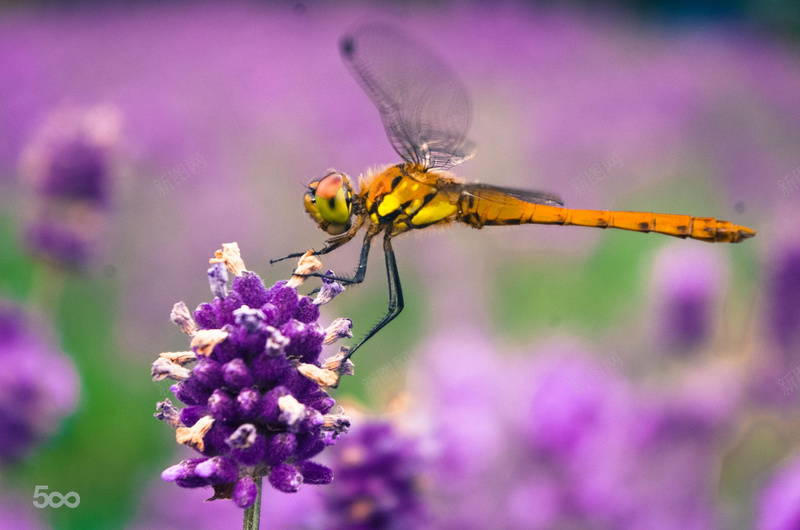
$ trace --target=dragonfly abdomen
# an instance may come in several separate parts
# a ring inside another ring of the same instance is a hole
[[[642,232],[654,232],[681,238],[690,238],[710,242],[725,242],[736,243],[755,235],[755,231],[749,228],[713,218],[643,212],[604,211],[594,210],[571,209],[543,204],[533,204],[510,197],[502,201],[492,201],[473,197],[473,201],[463,197],[460,203],[460,211],[459,220],[478,228],[488,225],[547,224],[570,225],[603,228],[614,228]]]
[[[564,225],[591,226],[604,228],[608,227],[641,232],[654,232],[681,238],[690,238],[708,242],[717,242],[736,243],[755,235],[755,231],[746,227],[736,225],[728,221],[707,217],[695,217],[687,215],[682,215],[641,212],[577,210],[564,209],[567,213]],[[537,222],[535,213],[529,222]]]

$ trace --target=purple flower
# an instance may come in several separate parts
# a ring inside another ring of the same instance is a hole
[[[532,474],[525,481],[513,486],[508,496],[505,512],[511,528],[542,529],[554,527],[562,516],[562,504],[564,500],[558,488],[554,486],[554,477],[544,476],[538,477]]]
[[[792,530],[800,528],[800,459],[795,458],[772,476],[762,491],[758,502],[757,525],[758,530]]]
[[[766,260],[765,303],[765,320],[762,327],[764,350],[753,367],[752,391],[756,400],[787,411],[793,410],[798,401],[800,377],[800,240],[794,230],[800,217],[794,212],[777,216],[780,220],[776,225],[776,238]]]
[[[429,341],[409,368],[410,392],[425,409],[415,411],[415,416],[430,425],[430,442],[433,454],[430,464],[431,486],[430,506],[437,528],[453,529],[464,528],[489,528],[497,526],[501,500],[505,493],[501,487],[502,464],[508,454],[508,444],[503,423],[505,409],[501,389],[508,375],[504,361],[496,353],[489,340],[476,331],[477,326],[468,326],[460,322],[451,327],[445,328]]]
[[[709,339],[714,331],[714,318],[727,273],[722,257],[716,249],[682,244],[665,246],[656,256],[652,271],[653,289],[655,304],[654,311],[658,318],[657,334],[662,343],[669,348],[685,351],[690,348],[701,346]]]
[[[192,351],[163,353],[152,365],[153,380],[169,378],[177,381],[170,390],[187,406],[179,411],[169,400],[159,403],[157,417],[175,427],[177,441],[198,450],[200,457],[187,459],[165,470],[161,478],[187,488],[213,486],[216,498],[232,498],[238,507],[247,508],[256,501],[258,481],[264,476],[276,490],[289,493],[298,491],[303,483],[328,484],[333,478],[332,470],[311,460],[349,426],[343,414],[330,414],[334,402],[323,389],[338,383],[339,373],[322,366],[318,360],[327,332],[316,322],[319,314],[311,299],[301,296],[284,280],[267,289],[256,274],[246,270],[235,244],[223,245],[209,273],[214,301],[199,305],[192,317],[184,303],[176,304],[170,317],[191,337]],[[221,284],[223,262],[235,276],[230,291]]]
[[[626,376],[626,358],[620,354],[592,355],[573,340],[559,340],[525,353],[524,358],[497,355],[491,343],[477,335],[475,328],[461,327],[431,341],[415,379],[423,379],[418,390],[431,414],[431,440],[437,456],[432,468],[430,504],[437,528],[491,527],[504,528],[707,528],[715,526],[714,486],[720,441],[739,403],[741,385],[735,372],[715,366],[701,373],[697,371],[679,385],[656,389],[634,385]]]
[[[521,437],[524,451],[513,464],[516,480],[528,491],[549,500],[545,506],[548,516],[544,521],[556,520],[613,521],[630,508],[630,492],[624,493],[632,468],[630,435],[633,418],[633,401],[630,387],[615,368],[622,363],[618,356],[592,357],[578,345],[560,340],[532,353],[533,364],[518,370],[525,382],[520,399],[523,417]]]
[[[425,505],[420,491],[424,460],[416,440],[399,432],[391,423],[384,421],[372,421],[359,425],[330,453],[332,458],[331,466],[336,474],[336,482],[323,491],[326,513],[326,528],[336,529],[365,528],[423,528],[427,521]],[[326,470],[320,469],[315,472],[324,476]]]
[[[177,488],[162,481],[158,481],[150,485],[142,501],[136,518],[131,526],[131,530],[170,530],[178,528],[191,528],[195,530],[215,530],[233,527],[237,519],[242,517],[242,511],[233,502],[203,502],[209,495],[200,489]],[[285,495],[277,491],[265,491],[262,497],[262,528],[273,530],[284,530],[295,529],[308,520],[309,514],[319,514],[322,510],[322,504],[317,492],[310,489],[304,489],[293,495]]]
[[[0,528],[4,529],[23,530],[44,530],[49,527],[41,521],[37,520],[35,512],[41,510],[35,510],[30,507],[30,501],[20,498],[16,495],[7,491],[1,491],[2,497],[0,501]]]
[[[34,331],[34,325],[25,318],[20,307],[0,301],[0,362],[4,368],[0,372],[0,460],[14,460],[23,457],[37,444],[57,430],[60,420],[75,409],[79,391],[79,383],[77,373],[69,357],[49,346],[39,333]]]
[[[800,240],[786,238],[784,244],[775,249],[773,260],[771,264],[768,286],[768,293],[769,315],[768,326],[773,336],[775,342],[781,350],[787,361],[786,370],[795,368],[800,361]]]
[[[560,344],[535,354],[538,360],[526,379],[532,391],[529,408],[526,451],[513,466],[520,485],[511,498],[517,508],[523,493],[544,503],[544,528],[552,526],[552,521],[580,521],[589,526],[621,528],[706,528],[714,526],[715,516],[713,499],[717,445],[738,400],[734,395],[739,382],[718,368],[690,379],[682,385],[657,391],[633,386],[621,375],[622,359],[605,356],[594,360],[570,344]]]
[[[715,505],[720,454],[730,433],[730,423],[739,401],[741,382],[735,374],[721,366],[712,366],[699,376],[694,374],[687,384],[682,384],[657,392],[640,389],[637,393],[637,419],[628,445],[635,470],[627,479],[631,499],[636,501],[624,515],[626,527],[660,529],[679,528],[713,528],[718,526],[718,514]]]
[[[535,451],[544,451],[558,458],[569,460],[592,449],[598,437],[605,439],[607,435],[616,436],[615,431],[625,429],[629,423],[631,401],[626,383],[615,371],[609,369],[610,361],[603,363],[603,358],[593,360],[577,346],[565,342],[545,348],[532,356],[542,359],[527,375],[531,395],[527,403],[527,442]]]
[[[95,253],[101,237],[111,194],[111,155],[119,133],[119,113],[112,108],[97,107],[87,110],[63,109],[53,114],[23,152],[20,169],[34,193],[32,208],[33,214],[28,223],[25,238],[28,247],[36,254],[62,265],[74,267],[84,267]]]

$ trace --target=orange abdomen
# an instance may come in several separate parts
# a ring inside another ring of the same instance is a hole
[[[542,204],[534,204],[508,197],[501,202],[482,199],[467,201],[460,201],[461,211],[458,219],[477,228],[487,225],[544,224],[571,225],[604,228],[615,228],[640,232],[654,232],[682,238],[690,238],[710,242],[725,242],[736,243],[754,236],[755,230],[726,221],[713,218],[681,215],[639,212],[605,211],[572,209]]]

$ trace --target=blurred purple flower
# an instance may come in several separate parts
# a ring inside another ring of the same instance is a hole
[[[78,375],[69,357],[49,346],[37,324],[30,322],[23,314],[21,307],[0,300],[0,360],[5,368],[0,371],[0,460],[14,460],[24,457],[36,444],[41,442],[56,431],[61,420],[73,412],[77,403],[79,391]]]
[[[756,525],[757,530],[794,530],[800,527],[800,459],[795,458],[773,474],[761,492],[758,502]]]
[[[523,529],[565,527],[620,528],[714,528],[717,515],[714,503],[715,472],[720,440],[738,407],[740,383],[733,372],[716,369],[694,374],[683,383],[654,392],[633,384],[623,375],[624,360],[616,354],[597,358],[572,340],[555,341],[519,358],[500,356],[474,329],[466,328],[439,336],[423,349],[431,352],[421,358],[419,391],[431,415],[431,437],[438,450],[432,468],[431,501],[437,528],[492,527]]]
[[[594,360],[579,345],[560,341],[541,348],[533,354],[534,364],[519,368],[518,380],[524,378],[526,386],[518,385],[517,397],[524,406],[525,421],[516,430],[520,431],[521,450],[511,459],[515,482],[530,489],[531,479],[535,479],[536,488],[527,490],[551,499],[547,508],[549,515],[538,528],[547,528],[553,521],[582,521],[586,524],[597,524],[601,527],[617,521],[631,506],[630,492],[626,488],[633,470],[630,455],[630,434],[634,417],[632,390],[626,380],[609,364]]]
[[[732,427],[740,410],[743,387],[739,368],[718,363],[711,363],[703,367],[696,367],[689,376],[662,389],[640,388],[637,393],[637,418],[631,444],[634,452],[636,470],[630,485],[636,504],[626,520],[627,528],[639,528],[668,529],[677,527],[702,529],[718,527],[720,515],[715,504],[721,454],[732,432]]]
[[[593,437],[608,434],[611,429],[625,429],[631,413],[629,391],[625,382],[614,372],[610,372],[598,362],[592,362],[585,352],[570,343],[547,347],[541,361],[536,367],[528,382],[532,394],[526,403],[527,435],[526,442],[539,451],[544,451],[568,460],[585,451],[595,444]]]
[[[563,507],[564,503],[563,492],[558,488],[553,486],[557,479],[544,473],[537,477],[537,472],[531,471],[526,478],[511,486],[504,511],[507,528],[533,530],[557,527],[558,523],[564,518]]]
[[[432,515],[437,528],[489,528],[496,525],[499,511],[498,498],[498,462],[502,461],[507,444],[503,428],[504,411],[501,396],[501,387],[507,374],[490,341],[473,327],[459,323],[453,327],[443,329],[428,341],[411,366],[408,379],[412,386],[410,394],[419,398],[420,409],[415,412],[418,421],[431,426],[427,435],[430,439],[432,456],[429,470],[431,478],[430,498]]]
[[[424,463],[418,441],[401,433],[390,422],[373,420],[366,423],[361,423],[330,452],[332,460],[330,464],[336,474],[336,481],[323,491],[326,509],[325,518],[325,528],[336,529],[398,529],[427,527],[426,509],[420,488]]]
[[[716,516],[713,497],[716,465],[720,438],[736,406],[737,380],[716,371],[691,378],[684,384],[653,393],[628,383],[621,373],[622,361],[605,362],[605,358],[594,360],[571,344],[552,345],[535,355],[540,359],[528,377],[534,394],[530,405],[527,447],[531,449],[514,468],[538,470],[540,476],[552,478],[550,498],[559,499],[562,519],[603,528],[713,528]],[[541,479],[536,491],[544,491]],[[524,474],[519,481],[526,483]]]
[[[800,362],[800,240],[795,238],[776,248],[773,252],[774,256],[768,266],[769,275],[768,282],[768,300],[769,308],[767,326],[787,362],[786,370],[794,369]]]
[[[37,519],[34,512],[30,506],[30,501],[21,499],[14,494],[6,491],[2,491],[2,500],[0,500],[0,529],[17,530],[44,530],[50,527]]]
[[[669,349],[682,352],[705,344],[711,337],[714,332],[716,310],[726,281],[727,271],[723,258],[716,249],[678,243],[662,248],[655,258],[651,273],[654,304],[653,312],[657,320],[657,337]]]
[[[502,444],[499,435],[501,429],[491,428],[502,419],[502,414],[494,409],[500,398],[500,377],[503,372],[501,363],[487,338],[467,327],[458,327],[442,332],[430,339],[423,349],[420,362],[414,365],[414,375],[409,378],[419,387],[418,394],[426,396],[426,408],[437,420],[437,427],[441,431],[434,431],[434,436],[448,439],[452,436],[453,447],[444,452],[446,474],[455,479],[454,487],[469,487],[470,479],[466,476],[483,466],[491,466],[491,460]],[[474,454],[482,454],[485,458],[477,463],[473,459]],[[479,425],[474,424],[479,417]]]
[[[157,417],[176,428],[176,439],[200,452],[201,457],[187,459],[165,470],[161,478],[187,488],[214,486],[215,498],[232,498],[237,506],[246,508],[254,504],[258,491],[255,480],[265,476],[276,490],[289,493],[298,491],[302,484],[327,484],[334,478],[331,469],[311,461],[349,427],[349,418],[340,412],[330,414],[335,402],[323,389],[337,384],[340,375],[349,371],[348,367],[339,367],[338,357],[330,358],[322,368],[318,360],[326,333],[318,323],[319,309],[311,298],[298,295],[295,287],[282,281],[267,289],[256,274],[245,269],[236,244],[224,245],[208,274],[214,301],[198,306],[193,319],[183,302],[175,305],[170,318],[191,338],[192,351],[163,353],[151,367],[154,381],[170,378],[177,381],[170,390],[187,406],[179,411],[169,400],[159,403]],[[228,293],[223,261],[236,276]]]
[[[764,262],[765,278],[764,285],[765,289],[763,319],[760,325],[763,353],[753,358],[749,368],[753,373],[751,388],[755,400],[792,414],[800,397],[800,311],[800,242],[795,229],[800,219],[796,210],[790,207],[778,212],[773,230],[775,235]]]
[[[73,267],[85,267],[97,251],[102,236],[111,193],[111,154],[118,140],[120,124],[119,112],[112,108],[99,106],[87,110],[68,108],[55,112],[24,150],[21,162],[22,173],[34,192],[31,217],[25,235],[25,242],[34,253],[58,264]]]

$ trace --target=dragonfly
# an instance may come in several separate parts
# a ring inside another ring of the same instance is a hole
[[[324,247],[312,255],[324,255],[348,243],[363,229],[365,233],[355,274],[351,276],[326,276],[318,272],[306,275],[324,277],[349,285],[364,282],[369,251],[374,238],[382,233],[389,294],[388,311],[368,333],[344,354],[345,360],[403,311],[404,301],[392,240],[400,234],[459,222],[475,228],[528,224],[570,225],[656,233],[708,242],[738,243],[755,235],[755,230],[711,217],[639,212],[568,209],[556,194],[502,187],[481,183],[466,183],[448,170],[475,155],[475,145],[466,137],[472,116],[468,93],[455,73],[431,50],[395,27],[374,23],[356,27],[344,35],[339,42],[340,53],[347,68],[377,108],[390,143],[401,159],[401,163],[368,172],[358,178],[358,191],[345,173],[332,169],[309,184],[303,198],[305,210],[321,229],[329,235]],[[271,262],[303,256],[301,251]]]

